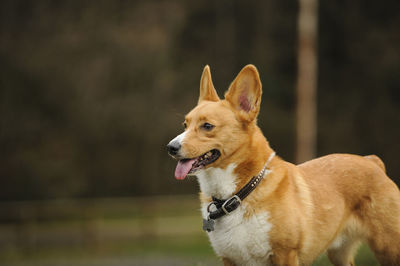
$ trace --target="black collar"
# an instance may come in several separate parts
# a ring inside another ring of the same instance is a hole
[[[214,220],[222,217],[229,214],[233,211],[238,208],[242,201],[244,199],[256,188],[263,179],[268,165],[275,155],[274,151],[269,157],[264,167],[257,176],[252,177],[252,178],[242,189],[227,200],[223,200],[212,197],[212,202],[207,206],[208,218],[203,220],[203,230],[209,232],[214,230]],[[210,207],[214,206],[216,210],[212,211]]]

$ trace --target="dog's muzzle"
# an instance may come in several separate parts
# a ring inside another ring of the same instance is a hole
[[[175,140],[171,141],[167,146],[167,149],[168,153],[172,156],[176,156],[178,153],[181,147],[181,144],[177,141],[173,141]]]

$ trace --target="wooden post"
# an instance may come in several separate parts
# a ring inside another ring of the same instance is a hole
[[[299,0],[298,33],[298,72],[296,88],[297,92],[297,105],[296,116],[297,126],[296,124],[297,133],[296,162],[299,163],[312,159],[316,156],[317,115],[316,93],[317,79],[317,34],[318,12],[318,0]]]

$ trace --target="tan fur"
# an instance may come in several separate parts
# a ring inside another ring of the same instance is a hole
[[[382,265],[400,265],[400,192],[396,185],[386,176],[384,163],[375,154],[365,157],[346,154],[332,154],[296,166],[277,157],[272,160],[268,168],[272,171],[245,200],[248,207],[246,215],[250,216],[267,210],[272,228],[268,234],[272,253],[269,262],[273,265],[309,265],[322,253],[328,250],[328,256],[334,265],[352,265],[355,251],[361,241],[365,241],[371,248]],[[237,177],[237,191],[262,169],[269,156],[273,152],[255,121],[260,108],[261,96],[261,83],[255,66],[248,65],[238,75],[231,85],[224,100],[219,99],[212,84],[210,71],[208,65],[204,70],[201,82],[199,103],[186,117],[185,121],[187,125],[185,140],[182,146],[188,158],[196,157],[212,149],[220,149],[221,157],[209,167],[224,169],[233,162],[237,165],[234,171]],[[210,131],[201,130],[200,125],[205,122],[212,123],[216,127]],[[234,265],[229,256],[223,259],[225,265]],[[210,202],[209,197],[201,196],[201,202]]]

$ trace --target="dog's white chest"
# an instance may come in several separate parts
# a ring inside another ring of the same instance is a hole
[[[270,232],[272,226],[269,222],[269,213],[265,211],[255,214],[249,216],[245,216],[247,206],[245,201],[235,210],[228,215],[215,220],[214,230],[208,234],[211,243],[218,256],[230,259],[237,265],[268,265],[268,259],[271,254],[271,250],[268,233]],[[232,164],[225,169],[211,168],[201,171],[197,174],[201,189],[204,194],[208,196],[213,195],[219,198],[228,198],[233,194],[236,189],[236,177],[233,172],[236,165]],[[202,204],[202,211],[203,218],[207,219],[208,214],[207,209],[208,204]]]
[[[215,221],[215,230],[207,234],[214,249],[218,256],[228,258],[233,261],[236,265],[267,265],[269,256],[271,251],[268,234],[272,226],[268,221],[269,215],[267,212],[252,215],[248,218],[244,218],[243,216],[246,206],[244,204],[230,214],[220,218]],[[206,206],[202,206],[203,218],[207,218]]]

